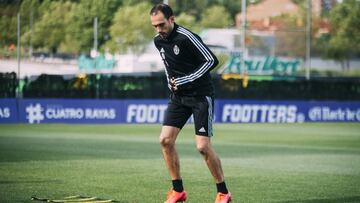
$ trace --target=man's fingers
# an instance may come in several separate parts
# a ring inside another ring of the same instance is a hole
[[[173,76],[170,80],[170,83],[172,91],[177,91],[178,89],[176,84],[175,79]]]
[[[170,79],[170,82],[173,87],[177,87],[176,82],[174,77]]]
[[[175,78],[173,76],[170,80],[170,81],[172,85],[176,85],[175,82]]]

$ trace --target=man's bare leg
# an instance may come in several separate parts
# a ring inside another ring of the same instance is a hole
[[[211,173],[214,178],[216,183],[220,183],[224,181],[224,176],[221,164],[221,162],[218,156],[211,145],[210,138],[205,136],[201,136],[197,135],[196,138],[196,143],[197,149],[202,155]]]
[[[180,129],[175,127],[169,126],[163,126],[160,135],[160,143],[162,147],[162,151],[165,162],[172,180],[179,179],[181,179],[180,171],[180,167],[178,155],[176,149],[175,143],[178,133],[179,135]]]
[[[196,143],[197,149],[202,155],[216,183],[217,190],[218,192],[215,201],[215,203],[227,203],[231,202],[231,194],[227,189],[224,179],[224,174],[222,168],[221,162],[218,156],[214,150],[211,144],[210,139],[209,137],[197,135],[196,138]]]
[[[162,148],[163,156],[170,175],[172,179],[173,188],[168,194],[165,203],[172,202],[181,202],[186,200],[187,196],[184,190],[180,173],[180,165],[178,156],[175,144],[177,136],[181,130],[179,128],[168,126],[163,126],[161,132],[160,137],[160,141]]]

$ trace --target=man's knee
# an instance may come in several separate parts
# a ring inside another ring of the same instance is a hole
[[[171,147],[175,145],[176,138],[178,133],[179,133],[180,129],[173,127],[167,126],[163,126],[162,130],[160,134],[159,140],[160,144],[164,147]]]
[[[172,138],[170,137],[172,136],[168,136],[161,134],[160,137],[159,141],[162,147],[169,147],[174,146],[175,142],[176,141]]]
[[[197,143],[197,147],[196,145],[198,151],[203,155],[209,154],[208,153],[209,149],[210,151],[210,147],[209,143]]]

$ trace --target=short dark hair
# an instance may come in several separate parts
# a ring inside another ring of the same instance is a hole
[[[166,19],[168,19],[172,16],[174,15],[173,12],[173,11],[169,5],[165,4],[159,4],[155,5],[152,9],[151,8],[150,15],[156,15],[159,11],[163,13]]]

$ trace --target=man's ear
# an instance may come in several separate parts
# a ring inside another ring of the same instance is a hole
[[[176,22],[175,21],[175,16],[170,16],[169,18],[169,22],[172,23]]]

